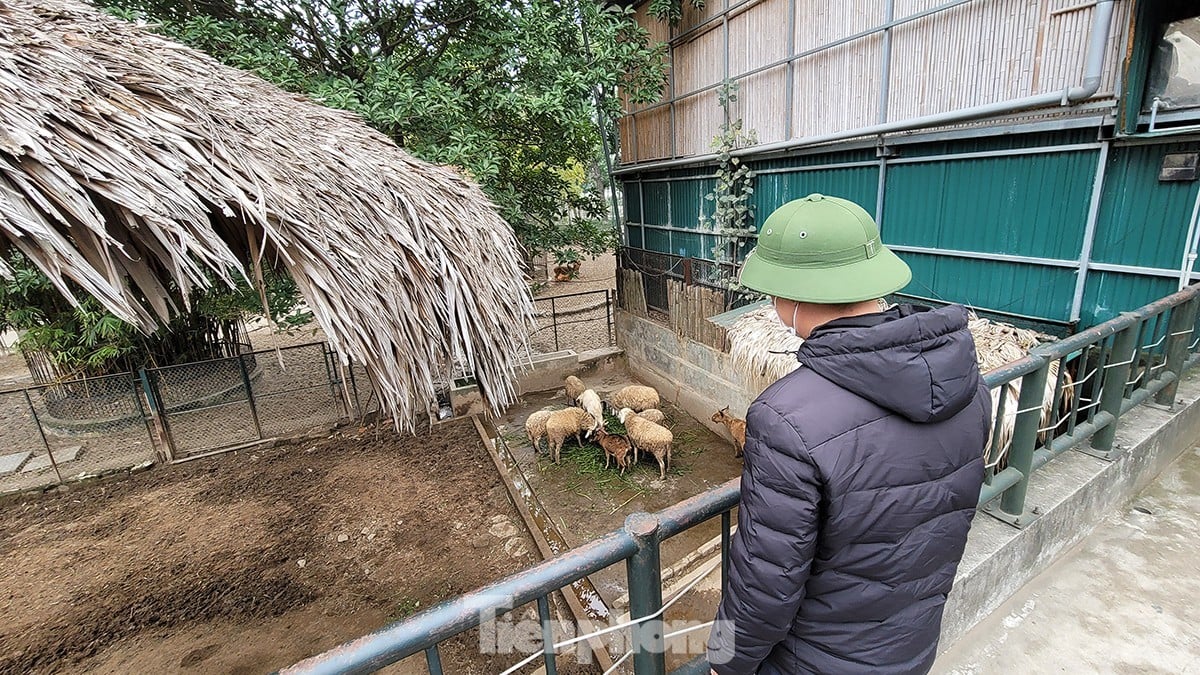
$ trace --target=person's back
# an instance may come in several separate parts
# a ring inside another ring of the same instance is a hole
[[[738,673],[910,673],[927,671],[934,660],[943,607],[961,557],[983,477],[982,453],[990,423],[990,398],[980,376],[964,309],[954,306],[933,310],[900,305],[885,312],[854,313],[799,332],[807,338],[798,354],[802,367],[768,388],[749,409],[738,531],[732,548],[730,579],[709,642],[709,661],[719,675]],[[800,309],[819,314],[811,305],[801,305],[791,311],[792,326],[801,327]]]

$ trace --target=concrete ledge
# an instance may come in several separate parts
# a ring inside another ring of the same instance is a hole
[[[547,391],[562,387],[564,378],[576,372],[579,366],[578,354],[570,349],[551,353],[535,355],[525,366],[518,376],[518,393],[522,395],[527,393]]]
[[[939,654],[1062,554],[1087,536],[1105,516],[1135,496],[1176,459],[1200,440],[1200,378],[1194,373],[1184,378],[1176,398],[1184,402],[1171,412],[1144,404],[1121,417],[1116,443],[1126,451],[1117,459],[1109,463],[1077,451],[1068,451],[1033,475],[1027,496],[1027,513],[1036,509],[1039,515],[1020,531],[980,511],[976,516],[962,563],[944,615]]]

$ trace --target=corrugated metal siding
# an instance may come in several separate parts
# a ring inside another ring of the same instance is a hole
[[[914,280],[902,292],[914,295],[955,302],[977,307],[1058,321],[1068,321],[1075,282],[1074,270],[1000,261],[956,258],[914,253],[901,253],[901,257],[911,266]]]
[[[641,201],[641,183],[631,181],[622,185],[622,189],[624,197],[624,212],[627,221],[638,223],[642,222]]]
[[[1115,317],[1122,311],[1132,310],[1170,294],[1176,291],[1178,283],[1177,279],[1142,276],[1123,273],[1090,271],[1088,277],[1088,281],[1083,300],[1081,319],[1084,326],[1094,325]]]
[[[1101,204],[1092,257],[1094,261],[1173,269],[1179,269],[1185,245],[1185,238],[1200,182],[1158,182],[1158,173],[1165,153],[1200,150],[1200,143],[1176,143],[1172,144],[1114,147],[1110,154],[1106,178],[1106,188]]]
[[[628,231],[627,245],[636,248],[646,248],[646,243],[644,239],[644,228],[631,224],[627,224],[627,233]]]
[[[1098,151],[1076,152],[958,160],[888,166],[883,228],[886,243],[991,253],[1077,260],[1085,227]]]
[[[670,214],[669,183],[663,182],[647,182],[642,185],[643,195],[642,205],[643,209],[643,222],[647,224],[664,225],[671,224]]]
[[[798,172],[763,174],[756,178],[753,199],[756,212],[756,220],[759,225],[777,208],[788,201],[801,198],[812,193],[820,193],[844,198],[858,203],[869,212],[874,212],[878,183],[877,167],[853,167],[842,169],[822,169]]]
[[[663,253],[671,253],[671,232],[647,227],[648,228],[644,228],[645,243],[644,248],[648,250]]]
[[[715,181],[711,179],[687,180],[675,181],[671,183],[671,203],[672,225],[683,228],[696,229],[701,215],[710,215],[713,210],[713,203],[705,199],[706,195],[712,191],[715,185]]]

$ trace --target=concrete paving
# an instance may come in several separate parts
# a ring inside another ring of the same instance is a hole
[[[1132,502],[1106,517],[1089,536],[1042,572],[951,646],[937,661],[932,672],[948,675],[984,675],[995,673],[1159,673],[1200,674],[1200,575],[1195,567],[1200,549],[1200,447],[1187,451]]]

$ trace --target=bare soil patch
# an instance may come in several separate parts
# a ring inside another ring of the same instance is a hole
[[[0,672],[271,672],[439,601],[473,589],[534,563],[530,542],[469,419],[449,423],[417,437],[397,436],[385,427],[353,430],[320,441],[208,458],[5,506],[0,511]],[[495,672],[516,657],[480,657],[477,638],[470,633],[443,647],[442,657],[448,673]],[[495,528],[497,521],[509,521],[517,528]]]

